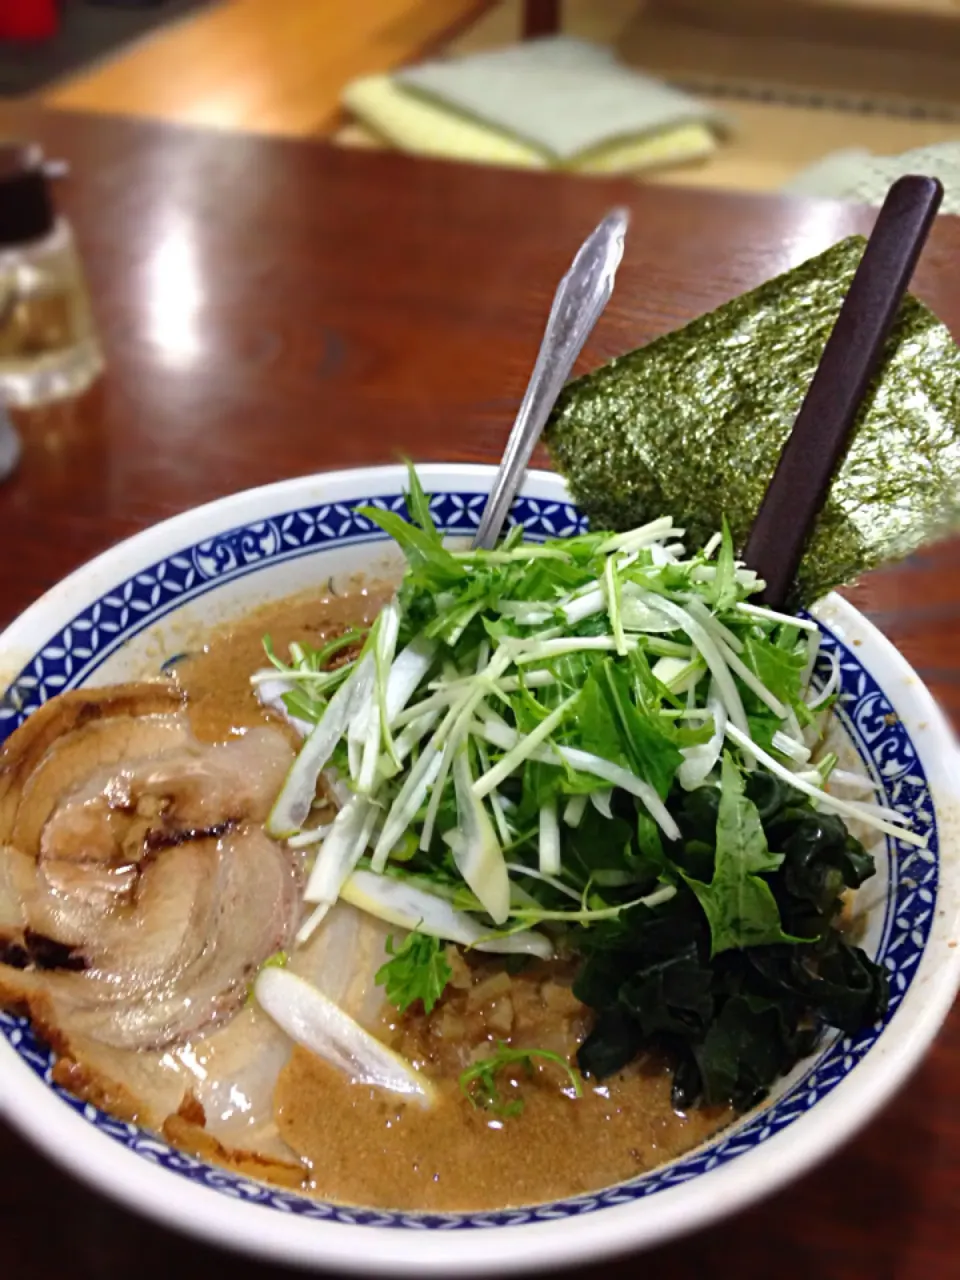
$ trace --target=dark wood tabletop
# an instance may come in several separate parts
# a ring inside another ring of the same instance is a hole
[[[0,621],[7,621],[68,571],[124,536],[188,507],[253,485],[320,469],[396,458],[496,460],[522,394],[556,283],[584,235],[613,202],[629,204],[635,214],[616,293],[582,359],[584,369],[646,341],[872,223],[870,211],[825,203],[709,193],[438,164],[289,142],[94,118],[7,114],[3,131],[33,136],[72,167],[58,194],[76,228],[109,365],[105,378],[78,403],[19,418],[26,449],[18,475],[0,487]],[[956,1010],[917,1073],[877,1121],[824,1166],[750,1212],[637,1260],[595,1268],[606,1277],[735,1275],[738,1280],[939,1280],[960,1275],[960,1016]],[[153,1279],[200,1272],[246,1280],[269,1270],[175,1236],[113,1205],[51,1166],[11,1132],[0,1127],[0,1213],[4,1274],[42,1280]],[[955,542],[864,580],[852,597],[902,649],[956,720],[960,715],[960,563]],[[939,219],[914,285],[960,338],[960,220]]]

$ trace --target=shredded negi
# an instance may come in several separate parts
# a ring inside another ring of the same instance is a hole
[[[597,1015],[577,1058],[581,1071],[604,1078],[652,1047],[667,1053],[674,1065],[674,1103],[753,1105],[831,1027],[851,1033],[881,1017],[888,1001],[885,973],[837,928],[846,895],[874,873],[874,860],[843,820],[919,845],[904,814],[849,795],[863,779],[845,773],[843,797],[824,790],[837,758],[814,755],[839,679],[835,668],[818,691],[809,684],[820,644],[817,624],[749,603],[762,584],[736,560],[727,527],[691,556],[667,515],[631,531],[528,543],[516,524],[493,552],[446,547],[412,468],[405,519],[399,512],[367,507],[363,514],[395,539],[407,557],[406,577],[349,662],[341,659],[354,634],[317,651],[293,645],[287,663],[266,646],[272,667],[253,677],[263,699],[282,706],[306,738],[267,823],[271,836],[318,849],[305,894],[313,909],[298,937],[304,943],[339,897],[412,934],[390,956],[377,978],[400,1010],[420,998],[429,1012],[451,975],[436,940],[519,957],[574,956],[579,964],[573,992]],[[320,777],[340,803],[333,823],[317,826]]]

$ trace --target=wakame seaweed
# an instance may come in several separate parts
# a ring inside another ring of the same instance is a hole
[[[835,816],[818,813],[807,799],[773,777],[757,773],[746,778],[746,797],[761,824],[767,848],[778,855],[778,865],[761,873],[777,905],[784,932],[814,941],[746,947],[715,952],[707,919],[689,882],[690,872],[709,879],[715,866],[721,796],[712,789],[671,793],[669,806],[681,829],[682,841],[663,845],[664,862],[688,884],[671,901],[654,908],[636,907],[610,922],[595,925],[580,939],[585,958],[574,984],[574,993],[597,1013],[595,1027],[578,1051],[581,1070],[600,1079],[618,1071],[644,1049],[664,1051],[674,1066],[674,1104],[682,1110],[700,1102],[747,1109],[763,1099],[772,1083],[813,1049],[826,1027],[853,1033],[882,1017],[889,1001],[886,973],[837,929],[845,892],[857,887],[875,871],[873,858]]]
[[[545,436],[553,461],[567,478],[575,498],[596,528],[627,529],[669,510],[682,516],[689,544],[700,545],[726,518],[741,549],[858,265],[866,241],[856,236],[691,323],[572,382],[562,393]],[[806,605],[872,567],[901,558],[955,527],[960,519],[960,353],[948,329],[921,303],[909,295],[903,303],[879,373],[865,400],[848,453],[837,474],[799,570],[791,605]]]

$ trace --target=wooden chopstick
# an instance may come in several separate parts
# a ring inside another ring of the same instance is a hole
[[[760,600],[772,608],[782,607],[791,587],[813,524],[825,501],[834,474],[845,451],[861,401],[877,369],[902,300],[944,194],[941,184],[932,177],[904,176],[891,186],[800,410],[754,522],[744,552],[744,561],[767,583]]]

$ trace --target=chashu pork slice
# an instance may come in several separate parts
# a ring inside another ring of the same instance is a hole
[[[301,886],[296,855],[267,838],[261,827],[294,756],[283,733],[265,726],[215,745],[194,740],[177,690],[165,684],[146,682],[65,693],[41,707],[0,749],[0,999],[26,1009],[53,1043],[79,1038],[121,1050],[159,1050],[215,1028],[242,1006],[259,965],[291,941],[298,922]]]

